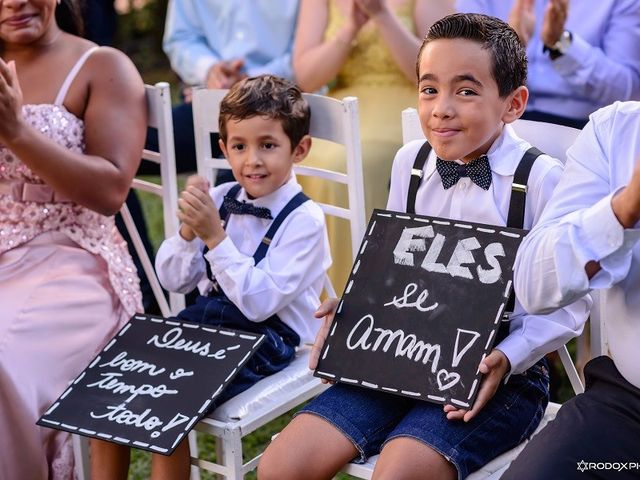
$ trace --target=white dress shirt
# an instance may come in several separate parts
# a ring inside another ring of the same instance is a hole
[[[323,212],[313,201],[307,201],[288,215],[275,234],[264,259],[254,266],[253,254],[273,221],[249,215],[230,215],[226,230],[227,238],[205,255],[215,278],[224,292],[250,321],[263,321],[275,314],[298,334],[303,342],[313,341],[321,322],[312,316],[320,304],[319,297],[323,287],[325,273],[331,263],[330,253]],[[170,291],[187,293],[197,286],[201,294],[206,295],[212,287],[212,283],[207,277],[203,253],[204,243],[198,238],[188,242],[178,234],[162,242],[156,257],[156,270],[162,286]],[[254,205],[269,208],[274,218],[301,189],[292,173],[292,178],[275,192],[251,201]],[[230,182],[211,189],[210,193],[216,205],[220,205],[225,194],[236,182]],[[236,199],[249,200],[242,188]]]
[[[170,60],[173,69],[187,84],[204,85],[208,70],[216,63],[241,58],[245,61],[243,72],[250,76],[268,73],[291,79],[293,75],[291,57],[299,0],[171,0],[168,5],[163,43],[163,48]]]
[[[640,158],[640,102],[617,102],[594,113],[574,144],[568,151],[568,162],[563,176],[541,219],[533,230],[525,239],[517,255],[514,285],[522,302],[531,311],[545,312],[569,304],[594,289],[602,289],[603,318],[611,355],[619,371],[631,383],[640,389],[640,242],[640,224],[631,229],[623,229],[614,214],[611,205],[612,196],[627,184]],[[590,260],[599,261],[602,269],[589,280],[583,268]]]
[[[436,170],[436,155],[432,149],[423,170],[424,174],[417,193],[415,209],[418,214],[503,226],[507,220],[513,176],[520,160],[531,145],[517,136],[511,126],[507,125],[487,153],[492,171],[492,184],[486,192],[467,177],[462,177],[454,187],[444,190],[440,176]],[[516,299],[515,311],[510,318],[510,333],[496,348],[502,351],[510,361],[512,374],[522,373],[547,353],[559,348],[570,339],[580,334],[587,316],[592,301],[588,297],[548,315],[528,315]],[[523,228],[528,229],[537,222],[562,173],[561,162],[543,154],[534,163],[529,177]],[[391,186],[387,209],[405,212],[411,169],[423,140],[417,140],[406,145],[397,153],[392,169]]]
[[[571,1],[565,28],[573,34],[572,45],[565,54],[552,61],[544,51],[540,33],[548,0],[535,0],[536,23],[534,33],[527,47],[528,67],[528,86],[530,93],[527,110],[586,120],[593,111],[619,100],[640,99],[640,0],[600,0],[596,1],[582,0]],[[506,0],[457,0],[458,11],[484,13],[507,21],[514,2]]]

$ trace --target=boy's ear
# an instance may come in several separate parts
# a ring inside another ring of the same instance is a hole
[[[312,139],[310,135],[305,135],[300,141],[297,146],[293,149],[292,156],[294,163],[298,163],[304,160],[308,154],[310,150],[312,143]]]
[[[226,147],[225,143],[219,137],[218,143],[221,150],[226,159],[227,158],[228,158]]]
[[[502,119],[505,124],[509,124],[521,117],[525,110],[527,105],[529,94],[528,90],[526,86],[520,86],[508,95],[507,108],[502,118]]]

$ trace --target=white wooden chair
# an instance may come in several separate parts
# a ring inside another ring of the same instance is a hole
[[[544,152],[564,162],[566,158],[566,151],[573,142],[580,131],[570,127],[526,120],[516,120],[512,125],[518,135]],[[525,442],[497,457],[477,471],[468,476],[468,480],[498,479],[525,446],[527,442]],[[403,143],[425,138],[416,109],[408,108],[402,112]],[[583,393],[584,389],[581,380],[566,347],[564,345],[558,352],[575,394]],[[364,464],[348,463],[342,471],[358,478],[371,479],[378,455],[372,457]],[[545,412],[543,419],[533,435],[540,431],[546,424],[554,418],[561,405],[550,402]],[[593,339],[593,330],[599,330],[598,322],[594,322],[592,317],[591,327]],[[599,352],[600,348],[592,350]]]
[[[174,235],[179,227],[177,216],[177,185],[170,90],[168,82],[159,82],[152,86],[146,84],[145,89],[148,112],[148,126],[158,130],[158,151],[144,150],[142,155],[144,159],[160,165],[160,184],[134,177],[132,188],[151,193],[162,199],[164,230],[165,238]],[[176,314],[185,307],[184,295],[169,292],[169,301],[166,299],[155,272],[154,267],[148,255],[126,204],[120,209],[125,225],[151,285],[154,296],[165,318]],[[73,435],[77,479],[82,480],[91,478],[89,463],[88,440],[84,437]],[[189,437],[190,446],[195,447],[195,434]]]
[[[192,448],[192,463],[205,470],[220,474],[229,479],[241,479],[247,473],[256,468],[260,455],[244,463],[243,459],[242,438],[279,416],[320,393],[326,387],[308,371],[309,347],[302,347],[298,352],[292,364],[280,372],[259,382],[251,388],[226,402],[196,425],[196,430],[215,436],[217,440],[217,463],[195,457]],[[294,168],[296,175],[312,175],[347,185],[349,198],[349,208],[319,203],[326,215],[332,215],[349,220],[351,229],[353,259],[355,257],[366,227],[365,218],[363,181],[357,98],[348,97],[341,101],[327,97],[304,93],[312,111],[310,131],[311,136],[344,145],[347,158],[347,174],[303,166],[304,162]],[[212,158],[210,133],[218,133],[219,104],[226,90],[203,90],[194,91],[193,102],[194,124],[198,171],[213,184],[217,169],[230,168],[226,160]],[[329,296],[336,296],[327,276],[326,289]],[[343,247],[339,245],[331,245],[333,249]]]

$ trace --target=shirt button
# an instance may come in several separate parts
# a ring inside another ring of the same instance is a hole
[[[466,182],[463,181],[459,181],[458,183],[459,189],[463,190],[466,189]]]
[[[243,40],[245,36],[245,33],[242,31],[240,30],[236,32],[235,36],[237,40]]]

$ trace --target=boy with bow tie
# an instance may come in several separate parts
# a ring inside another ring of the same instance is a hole
[[[179,319],[266,334],[266,340],[217,400],[218,405],[245,390],[261,379],[283,369],[292,361],[299,343],[313,341],[318,327],[313,318],[323,286],[325,273],[331,262],[323,211],[303,194],[291,168],[306,157],[312,144],[309,134],[310,110],[299,89],[292,82],[270,75],[262,75],[236,83],[220,103],[220,146],[229,162],[236,181],[209,189],[206,180],[195,175],[189,178],[179,200],[179,218],[181,222],[179,233],[163,242],[156,257],[156,268],[160,282],[167,290],[186,293],[197,286],[200,293],[195,303],[178,314]],[[154,455],[167,478],[189,478],[188,445],[184,442],[168,460]]]
[[[258,471],[261,479],[330,478],[349,460],[363,461],[380,452],[373,478],[462,479],[503,452],[514,447],[531,435],[541,421],[548,399],[548,376],[544,356],[580,333],[590,305],[586,298],[548,315],[529,315],[516,300],[514,310],[500,328],[494,349],[478,366],[484,377],[473,408],[465,410],[341,383],[334,385],[304,407],[264,453]],[[516,135],[510,124],[521,116],[527,104],[526,54],[515,32],[501,20],[483,15],[457,14],[442,18],[431,27],[419,51],[417,65],[419,118],[428,143],[421,139],[401,147],[394,161],[387,209],[487,224],[529,228],[537,221],[562,172],[562,163],[538,151]],[[337,305],[336,299],[325,302],[315,315],[326,318],[314,344],[310,367],[315,368]]]

